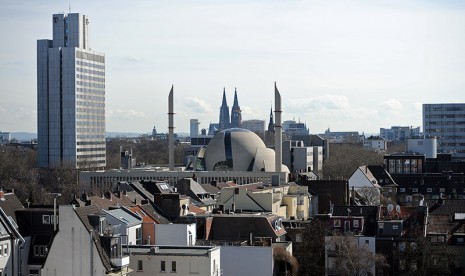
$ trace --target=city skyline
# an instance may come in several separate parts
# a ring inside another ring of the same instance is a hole
[[[230,1],[175,2],[163,1],[155,3],[141,1],[130,5],[121,1],[94,3],[90,1],[71,3],[71,11],[89,15],[91,24],[90,47],[106,53],[106,101],[107,131],[149,132],[155,124],[159,132],[168,132],[167,97],[172,83],[176,92],[175,107],[175,124],[177,132],[189,132],[189,119],[196,118],[201,122],[200,128],[207,128],[210,122],[216,122],[224,86],[228,102],[232,103],[235,86],[240,100],[243,120],[256,119],[268,119],[273,96],[273,82],[277,81],[283,100],[283,120],[295,119],[307,123],[311,133],[321,133],[328,128],[335,131],[357,130],[375,134],[380,128],[395,125],[422,126],[421,103],[433,103],[464,102],[462,90],[465,84],[462,77],[465,70],[465,37],[463,33],[465,4],[458,1],[421,1],[404,2],[379,1],[375,3],[310,1],[277,2],[273,1],[234,2]],[[9,42],[0,45],[0,130],[37,132],[36,83],[36,40],[51,37],[50,14],[62,11],[68,12],[69,7],[57,1],[44,3],[5,1],[0,12],[0,21],[3,26],[2,37]],[[105,9],[111,4],[112,10]]]

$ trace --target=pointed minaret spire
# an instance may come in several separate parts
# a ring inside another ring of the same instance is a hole
[[[174,85],[172,85],[168,98],[168,118],[169,116],[168,123],[168,131],[169,131],[168,135],[169,147],[168,145],[169,151],[169,169],[170,171],[174,171],[174,113],[174,94],[173,96]]]
[[[282,122],[281,117],[282,113],[281,106],[282,108],[281,100],[281,96],[277,88],[276,81],[274,86],[275,94],[275,147],[275,171],[277,172],[281,172],[282,170]]]
[[[236,86],[235,88],[234,103],[231,110],[231,127],[236,128],[241,127],[242,118],[241,115],[241,110],[238,102],[237,91]]]

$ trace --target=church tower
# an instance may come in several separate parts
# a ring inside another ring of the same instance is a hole
[[[225,88],[224,87],[223,94],[222,104],[220,108],[219,125],[219,129],[220,131],[223,130],[230,128],[230,123],[229,108],[227,104],[225,92]]]
[[[271,107],[270,112],[269,123],[268,127],[267,131],[268,129],[268,132],[274,132],[274,126],[273,111]]]
[[[232,128],[236,128],[241,127],[242,119],[241,115],[241,111],[240,107],[238,103],[237,93],[237,89],[235,87],[234,103],[231,110],[231,126]]]

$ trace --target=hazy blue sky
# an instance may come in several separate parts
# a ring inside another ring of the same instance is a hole
[[[379,133],[379,128],[395,125],[421,126],[421,103],[464,102],[465,72],[465,1],[459,1],[254,1],[198,1],[35,1],[0,0],[0,131],[36,131],[36,39],[52,38],[52,13],[68,12],[70,2],[72,12],[79,12],[90,16],[90,44],[93,49],[106,54],[106,99],[107,131],[126,131],[149,132],[155,124],[159,132],[167,132],[167,99],[170,86],[174,84],[177,131],[187,132],[189,118],[198,118],[206,129],[209,123],[218,121],[223,87],[226,87],[228,104],[232,106],[234,87],[237,88],[244,119],[268,119],[273,93],[273,84],[275,80],[283,98],[283,118],[300,120],[306,123],[312,133],[320,133],[329,127],[334,131],[354,130]]]

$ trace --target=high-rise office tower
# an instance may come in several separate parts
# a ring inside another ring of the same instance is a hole
[[[238,103],[237,91],[235,88],[234,102],[231,111],[231,127],[233,128],[237,128],[241,127],[242,119],[241,115],[241,111],[240,107]]]
[[[229,128],[230,127],[230,123],[229,108],[227,104],[225,92],[225,88],[224,87],[223,95],[222,104],[220,108],[219,125],[219,130],[224,130]]]
[[[424,134],[428,137],[438,137],[438,143],[437,148],[438,152],[447,153],[452,153],[452,156],[458,158],[465,158],[465,103],[451,103],[449,104],[423,104],[423,128]]]
[[[67,164],[79,168],[90,166],[97,168],[104,168],[106,163],[105,122],[105,58],[104,54],[92,51],[89,45],[89,21],[86,15],[75,13],[68,14],[54,14],[52,18],[53,32],[53,40],[37,40],[37,47],[38,145],[38,166],[43,167],[51,167],[61,164]]]
[[[199,125],[200,123],[198,119],[190,119],[190,137],[195,137],[199,136]]]

